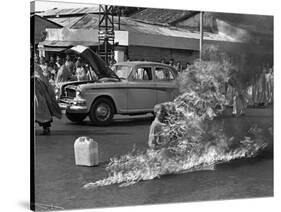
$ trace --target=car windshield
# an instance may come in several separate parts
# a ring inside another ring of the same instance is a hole
[[[113,68],[114,71],[119,78],[127,79],[129,76],[132,69],[132,67],[131,66],[123,65],[115,65]]]

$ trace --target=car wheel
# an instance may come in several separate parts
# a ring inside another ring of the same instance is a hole
[[[91,121],[94,125],[101,126],[105,126],[111,123],[114,113],[114,106],[111,100],[107,98],[99,98],[92,104],[89,115]]]
[[[66,112],[65,114],[68,119],[73,122],[78,123],[84,122],[83,121],[87,116],[87,114],[74,113],[70,113],[66,111]]]

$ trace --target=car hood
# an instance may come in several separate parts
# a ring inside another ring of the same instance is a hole
[[[67,50],[66,52],[78,54],[80,56],[85,60],[86,60],[98,77],[99,78],[112,78],[119,79],[119,78],[110,68],[102,58],[88,47],[80,45],[77,45]]]

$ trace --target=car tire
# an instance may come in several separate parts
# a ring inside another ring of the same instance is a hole
[[[89,117],[92,123],[93,124],[97,126],[106,126],[110,124],[114,115],[115,112],[113,102],[108,98],[98,98],[92,105],[89,113]]]
[[[75,113],[70,113],[66,111],[65,114],[67,118],[71,121],[76,123],[80,123],[84,121],[83,120],[87,117],[87,114]]]

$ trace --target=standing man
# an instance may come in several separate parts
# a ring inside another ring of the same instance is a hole
[[[174,59],[172,57],[169,61],[169,65],[173,67],[174,67]]]
[[[233,110],[232,115],[234,116],[238,116],[245,115],[247,106],[247,96],[242,85],[241,84],[237,75],[237,71],[233,70],[228,81],[228,85],[232,87],[232,98],[231,96],[233,103]]]
[[[179,74],[182,70],[182,66],[180,61],[179,60],[176,64],[175,68]]]
[[[47,66],[45,58],[43,57],[44,56],[40,57],[40,65],[39,65],[41,68],[45,77],[47,77],[47,69],[46,71],[47,67]]]
[[[55,62],[57,69],[58,70],[59,70],[61,65],[63,64],[62,59],[60,56],[57,56],[56,59],[56,64]]]
[[[257,98],[258,106],[264,106],[266,103],[266,81],[265,76],[266,72],[266,68],[264,65],[262,68],[262,72],[259,77],[257,83]]]
[[[72,74],[69,70],[69,69],[66,68],[65,64],[64,64],[62,59],[61,59],[57,60],[57,61],[59,68],[56,78],[56,84],[62,82],[72,81],[74,78]]]
[[[65,65],[66,67],[69,71],[71,73],[74,75],[75,73],[75,68],[74,70],[75,65],[74,64],[71,60],[71,58],[69,54],[67,54],[66,57]]]
[[[84,65],[80,59],[79,63],[76,64],[76,74],[75,74],[78,81],[83,81],[88,80],[86,66],[85,68],[85,63]]]
[[[55,59],[53,56],[50,56],[49,60],[50,58],[49,62],[49,66],[51,69],[51,73],[54,75],[56,75],[58,70],[58,68],[56,64]]]
[[[34,66],[34,74],[32,77],[35,87],[34,98],[35,120],[43,129],[42,135],[50,135],[50,129],[52,120],[53,121],[52,117],[56,117],[60,119],[62,115],[59,107],[56,101],[55,94],[53,88],[49,83],[47,79],[43,74],[43,72],[39,65],[35,63]]]

